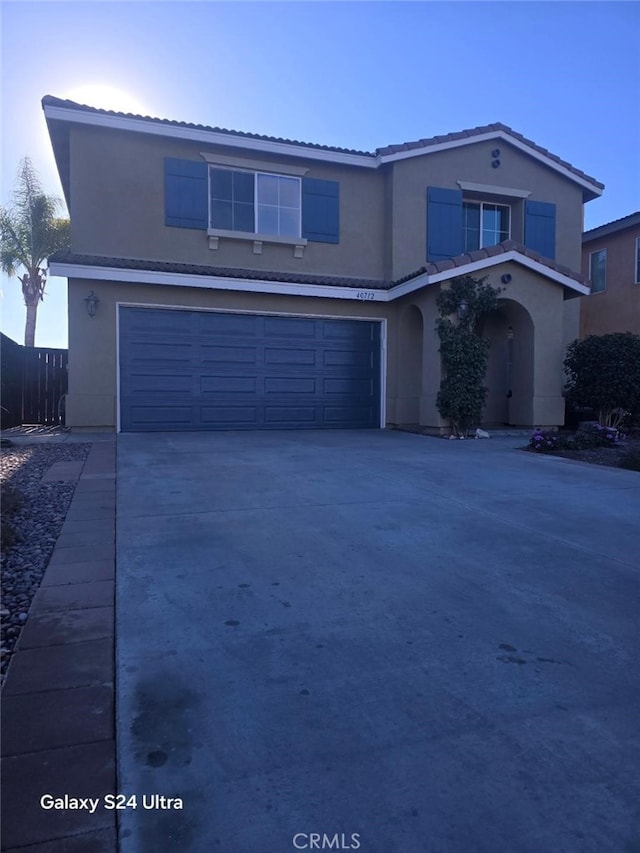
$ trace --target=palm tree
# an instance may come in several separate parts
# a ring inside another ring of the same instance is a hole
[[[2,270],[10,276],[15,276],[20,280],[26,308],[25,346],[34,346],[37,311],[39,302],[43,300],[47,274],[46,259],[55,252],[70,247],[70,220],[55,217],[61,203],[56,197],[45,195],[30,159],[26,156],[20,163],[12,206],[0,208],[0,262]],[[24,274],[18,275],[19,269],[24,269]]]

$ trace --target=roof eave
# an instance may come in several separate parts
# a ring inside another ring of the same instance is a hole
[[[588,284],[577,280],[561,271],[550,267],[540,260],[512,249],[501,254],[479,259],[433,272],[421,271],[412,278],[387,288],[369,289],[364,282],[362,287],[277,281],[269,278],[248,278],[225,275],[208,275],[159,270],[148,270],[123,266],[117,267],[96,262],[50,261],[50,275],[70,278],[181,286],[326,298],[361,300],[363,291],[368,292],[370,301],[389,302],[412,293],[427,286],[437,284],[459,276],[470,275],[509,262],[515,262],[561,285],[568,296],[587,295],[591,292]]]
[[[325,147],[299,143],[258,138],[194,126],[184,126],[149,117],[137,117],[119,113],[99,112],[91,108],[84,109],[80,106],[69,107],[48,102],[49,95],[43,99],[43,108],[48,122],[55,120],[158,135],[173,138],[279,155],[375,169],[385,164],[487,140],[502,139],[582,187],[584,203],[602,195],[604,187],[589,176],[580,174],[502,128],[492,128],[484,132],[388,154],[331,150]]]
[[[106,114],[74,108],[63,107],[44,103],[43,107],[47,121],[57,121],[98,126],[118,130],[124,130],[216,145],[306,159],[318,160],[368,168],[377,168],[378,164],[376,156],[372,155],[333,151],[299,144],[247,137],[200,128],[179,126],[150,118],[139,118],[118,114]]]
[[[640,226],[640,212],[636,212],[620,219],[589,230],[583,233],[582,240],[583,244],[615,234],[631,228]]]

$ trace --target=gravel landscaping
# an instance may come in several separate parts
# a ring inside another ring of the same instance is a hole
[[[20,444],[0,449],[0,485],[2,492],[2,554],[0,560],[1,610],[0,647],[0,680],[4,680],[5,673],[22,627],[26,623],[32,600],[40,584],[72,499],[76,483],[67,481],[40,482],[48,470],[56,462],[86,460],[91,443],[70,443]]]

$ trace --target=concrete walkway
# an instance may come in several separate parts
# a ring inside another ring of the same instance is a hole
[[[94,442],[85,463],[55,463],[43,479],[77,482],[70,509],[11,662],[2,694],[2,850],[24,853],[116,853],[115,812],[101,809],[92,815],[85,810],[42,809],[41,795],[95,797],[116,790],[114,714],[114,653],[115,481],[115,436],[71,434],[43,435],[41,441],[69,440]],[[15,444],[34,441],[34,436],[10,435]]]
[[[120,853],[159,851],[261,853],[311,849],[312,833],[364,853],[636,853],[640,848],[640,764],[638,647],[640,477],[636,473],[535,456],[514,450],[514,439],[449,442],[394,432],[348,432],[121,435],[118,441],[117,729],[120,791],[138,796],[138,807],[121,812]],[[143,807],[142,794],[179,798],[182,809]]]

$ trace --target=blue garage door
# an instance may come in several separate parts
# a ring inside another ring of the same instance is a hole
[[[252,315],[164,309],[120,308],[120,415],[122,431],[182,430],[364,428],[380,426],[380,326],[379,322]]]

